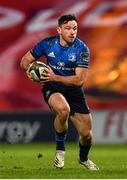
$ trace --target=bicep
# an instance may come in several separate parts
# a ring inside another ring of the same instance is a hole
[[[29,50],[24,56],[23,58],[31,62],[35,60],[35,59],[31,52]]]
[[[88,73],[88,68],[83,68],[77,67],[75,71],[75,75],[78,76],[83,82],[86,78]]]
[[[29,66],[29,64],[33,62],[35,59],[29,50],[22,58],[20,64],[20,65],[22,69],[27,70]]]

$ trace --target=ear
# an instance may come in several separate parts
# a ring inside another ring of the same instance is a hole
[[[61,34],[61,29],[58,25],[57,30],[58,34]]]

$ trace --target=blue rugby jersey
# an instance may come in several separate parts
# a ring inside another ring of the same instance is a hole
[[[59,40],[59,36],[51,36],[53,37],[49,37],[42,40],[37,44],[34,47],[31,51],[32,54],[35,59],[39,59],[40,57],[44,55],[47,59],[47,63],[51,68],[55,74],[65,76],[70,76],[75,74],[75,68],[77,67],[88,68],[90,59],[89,57],[90,57],[89,49],[84,42],[77,38],[76,38],[74,42],[67,47],[65,47],[61,46]]]

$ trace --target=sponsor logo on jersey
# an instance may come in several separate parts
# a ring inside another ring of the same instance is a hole
[[[73,62],[76,61],[76,57],[75,53],[72,53],[68,55],[68,60]]]
[[[86,62],[84,61],[88,62],[89,60],[89,53],[87,52],[82,52],[80,55],[81,61]]]
[[[74,68],[64,67],[60,66],[56,66],[49,63],[50,67],[53,69],[65,71],[74,71]]]
[[[65,63],[61,61],[60,60],[57,64],[62,67],[66,66],[65,65]]]
[[[55,55],[53,51],[49,53],[48,56],[51,57],[55,57]]]

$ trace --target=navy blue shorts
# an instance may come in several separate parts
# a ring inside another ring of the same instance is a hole
[[[68,87],[68,85],[66,89],[64,85],[64,89],[62,86],[56,87],[50,84],[45,84],[43,87],[42,92],[45,100],[48,104],[48,100],[51,94],[56,93],[60,93],[64,96],[68,103],[70,107],[71,113],[70,111],[70,115],[74,114],[75,112],[83,114],[89,114],[90,112],[89,108],[87,104],[85,96],[84,91],[82,88],[78,87]]]

